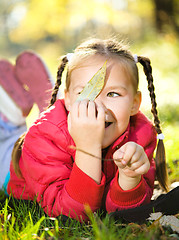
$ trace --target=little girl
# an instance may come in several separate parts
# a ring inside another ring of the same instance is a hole
[[[8,193],[19,199],[37,199],[46,213],[51,216],[65,215],[82,221],[88,219],[85,210],[85,204],[89,205],[93,212],[101,208],[111,212],[119,210],[132,208],[149,203],[152,196],[156,169],[157,177],[162,187],[167,191],[167,178],[163,142],[156,106],[152,73],[149,59],[139,56],[134,58],[126,48],[116,41],[111,39],[107,40],[92,39],[83,43],[70,55],[63,56],[57,74],[57,80],[52,95],[50,106],[21,138],[16,142],[13,152],[10,172],[11,174],[7,189]],[[85,100],[81,101],[75,101],[87,83],[103,64],[107,59],[107,68],[104,88],[94,101]],[[139,110],[141,99],[141,94],[138,90],[138,75],[137,60],[142,64],[147,77],[152,106],[152,112],[154,117],[155,129],[151,123]],[[56,99],[62,76],[65,67],[67,67],[66,86],[64,99]],[[157,143],[156,131],[159,139],[155,166],[153,155]]]

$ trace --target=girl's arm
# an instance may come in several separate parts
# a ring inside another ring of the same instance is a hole
[[[154,159],[153,161],[152,159],[150,168],[147,174],[142,175],[141,179],[138,185],[132,189],[128,190],[123,190],[120,186],[118,182],[119,174],[119,172],[117,172],[115,177],[114,178],[111,182],[108,193],[107,192],[106,203],[106,208],[108,212],[113,212],[118,210],[118,211],[126,209],[133,208],[149,203],[151,200],[152,195],[154,186],[155,174],[155,166]]]
[[[101,167],[102,164],[100,159],[102,150],[102,142],[104,133],[105,123],[105,114],[103,108],[99,106],[97,107],[95,103],[91,101],[84,100],[80,102],[75,102],[72,106],[68,118],[68,128],[71,135],[76,145],[76,149],[77,149],[75,158],[75,162],[78,167],[86,174],[90,177],[99,185],[101,181],[101,176],[102,172]],[[83,152],[87,152],[97,157],[91,156]],[[78,151],[78,149],[81,150],[83,151]]]
[[[124,209],[133,208],[150,202],[152,195],[154,186],[155,174],[155,163],[153,157],[153,153],[155,149],[156,145],[156,132],[153,127],[151,123],[140,113],[140,115],[135,117],[140,118],[135,126],[135,128],[131,127],[129,138],[128,140],[134,142],[134,141],[138,144],[144,149],[145,153],[141,154],[147,159],[139,161],[140,163],[143,162],[141,165],[142,167],[144,165],[144,169],[148,169],[146,168],[144,163],[149,160],[150,166],[148,172],[144,174],[139,173],[139,180],[134,170],[134,179],[128,178],[130,176],[123,177],[124,183],[121,183],[121,179],[124,173],[121,174],[121,178],[119,177],[120,173],[120,169],[116,174],[114,178],[111,182],[107,195],[106,202],[106,207],[109,212]],[[130,163],[126,169],[129,174]],[[140,167],[137,169],[140,171]],[[122,186],[119,184],[124,184]]]

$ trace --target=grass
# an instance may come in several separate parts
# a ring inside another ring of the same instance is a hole
[[[177,236],[169,227],[165,228],[158,224],[147,222],[140,225],[136,223],[125,223],[121,220],[117,221],[110,219],[109,214],[103,217],[99,214],[92,214],[88,209],[89,219],[90,219],[88,224],[83,223],[81,224],[75,220],[67,220],[65,223],[62,217],[54,218],[48,218],[43,211],[36,202],[24,201],[20,200],[18,201],[10,197],[5,199],[1,191],[1,201],[0,220],[0,239],[10,239],[15,240],[20,239],[24,240],[29,239],[41,239],[46,240],[59,239],[69,239],[90,240],[94,239],[99,240],[136,239],[142,240],[165,239],[169,239],[178,240]]]

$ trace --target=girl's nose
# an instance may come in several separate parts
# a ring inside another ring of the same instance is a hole
[[[95,98],[94,102],[97,104],[101,104],[102,100],[100,95],[99,95]]]
[[[103,107],[105,111],[106,113],[107,111],[107,109],[103,100],[101,96],[99,95],[94,101],[97,105]]]

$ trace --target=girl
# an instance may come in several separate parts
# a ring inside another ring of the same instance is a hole
[[[100,208],[105,209],[109,212],[136,207],[150,202],[154,186],[155,172],[156,168],[158,180],[163,188],[167,191],[167,178],[162,138],[159,140],[156,161],[156,167],[153,158],[153,153],[156,146],[156,131],[160,139],[162,136],[156,106],[152,73],[149,59],[138,56],[138,60],[143,66],[147,77],[152,106],[152,112],[154,117],[155,129],[151,123],[139,110],[141,99],[141,94],[138,90],[138,70],[135,59],[128,50],[115,40],[105,40],[93,39],[80,44],[70,59],[68,54],[62,58],[57,74],[57,81],[53,91],[50,106],[32,126],[16,143],[12,154],[11,175],[7,190],[17,198],[32,199],[36,198],[48,215],[55,216],[62,214],[82,221],[87,219],[85,204],[89,205],[93,212]],[[75,101],[86,84],[107,59],[107,68],[105,84],[101,92],[94,101]],[[65,95],[64,99],[56,99],[63,71],[67,65],[67,71]]]

